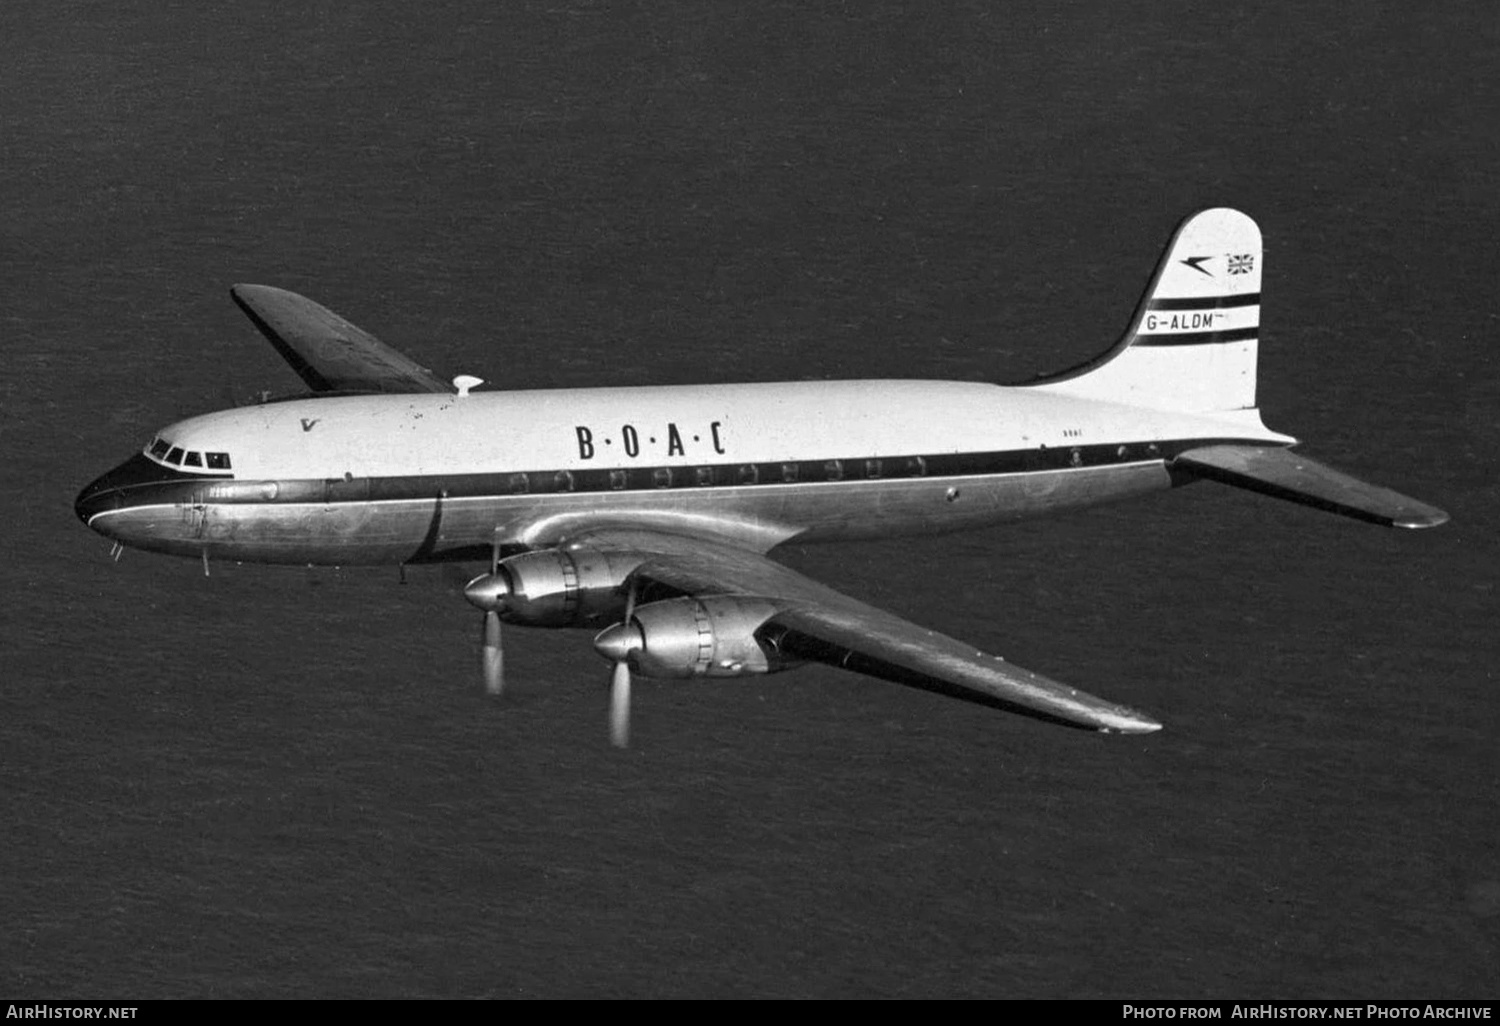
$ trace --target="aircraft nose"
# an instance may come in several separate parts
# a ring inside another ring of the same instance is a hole
[[[165,485],[191,479],[180,472],[153,462],[143,454],[137,454],[93,481],[80,492],[75,500],[75,512],[81,521],[95,530],[101,529],[92,522],[101,514],[121,509],[133,503],[137,498]]]
[[[76,515],[86,525],[90,525],[92,519],[99,514],[106,511],[119,508],[124,493],[112,482],[113,471],[93,481],[78,494],[74,506]]]

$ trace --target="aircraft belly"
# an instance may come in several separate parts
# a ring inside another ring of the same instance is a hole
[[[197,558],[206,550],[210,557],[252,562],[346,564],[395,562],[411,551],[412,524],[418,520],[417,510],[383,510],[370,503],[322,504],[208,504],[146,505],[118,510],[96,518],[92,525],[105,535],[140,549]]]
[[[205,539],[210,555],[255,562],[350,565],[398,562],[401,550],[410,548],[409,539],[416,511],[384,511],[369,503],[351,502],[327,504],[289,504],[223,505],[211,508]]]
[[[899,534],[941,533],[1016,521],[1064,509],[1092,505],[1169,488],[1170,480],[1160,461],[1116,466],[964,478],[939,478],[882,482],[862,482],[848,486],[866,493],[816,494],[798,498],[799,540],[813,541],[869,538]]]
[[[110,515],[109,534],[142,548],[195,557],[206,549],[211,557],[253,562],[349,565],[484,559],[497,536],[503,545],[534,547],[553,544],[575,529],[607,523],[711,537],[761,551],[793,538],[812,541],[943,532],[996,524],[1166,489],[1171,481],[1160,460],[1111,466],[981,476],[886,479],[596,494],[502,495],[335,502],[208,503],[200,506],[140,507]]]

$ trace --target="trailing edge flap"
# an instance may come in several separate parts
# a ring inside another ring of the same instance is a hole
[[[1369,484],[1285,448],[1232,445],[1220,445],[1189,450],[1177,456],[1170,466],[1176,470],[1373,523],[1408,528],[1432,527],[1448,521],[1448,513],[1389,489]]]
[[[294,292],[262,285],[241,284],[231,287],[232,298],[296,372],[313,391],[367,391],[410,394],[452,391],[451,387],[422,366],[326,308]]]
[[[571,540],[643,557],[636,576],[694,596],[742,595],[767,599],[778,608],[761,631],[775,631],[776,644],[793,657],[823,662],[875,677],[1059,723],[1105,732],[1144,733],[1160,729],[1161,724],[1135,710],[1107,701],[1029,671],[959,641],[853,599],[754,552],[711,541],[651,531],[601,530]]]
[[[927,630],[884,611],[841,596],[841,603],[801,605],[773,616],[772,622],[788,629],[779,644],[791,654],[820,661],[871,676],[1068,725],[1105,732],[1146,733],[1160,729],[1161,723],[1131,708],[1113,703],[1033,672],[940,633]]]

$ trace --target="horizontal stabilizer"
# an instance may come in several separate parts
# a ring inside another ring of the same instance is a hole
[[[1285,448],[1230,445],[1220,445],[1188,450],[1173,459],[1171,469],[1377,524],[1410,528],[1435,527],[1450,519],[1446,512],[1394,491],[1364,482]]]

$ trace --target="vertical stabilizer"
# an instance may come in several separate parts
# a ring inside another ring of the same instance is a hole
[[[1104,355],[1076,369],[1038,381],[1033,387],[1078,397],[1195,413],[1230,412],[1255,408],[1263,240],[1254,220],[1234,209],[1216,208],[1193,214],[1177,229],[1125,336]]]

